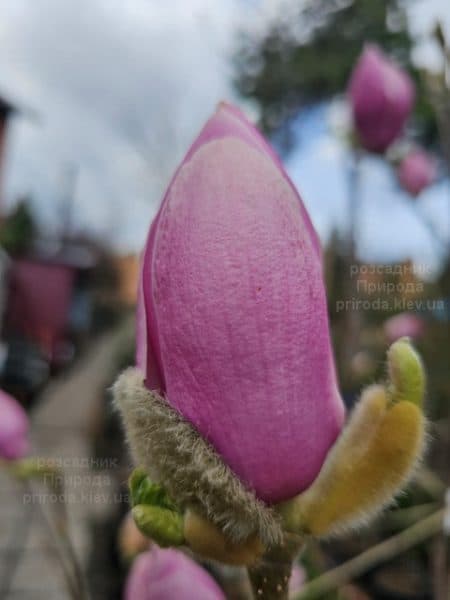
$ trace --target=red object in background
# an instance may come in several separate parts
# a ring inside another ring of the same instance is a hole
[[[42,350],[52,362],[58,344],[64,340],[67,327],[74,285],[75,271],[73,267],[54,263],[27,259],[18,259],[13,262],[10,274],[10,287],[6,317],[6,326],[9,333],[25,338],[38,344]]]

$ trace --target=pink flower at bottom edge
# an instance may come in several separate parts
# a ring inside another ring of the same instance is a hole
[[[125,588],[124,600],[225,600],[225,596],[215,580],[199,565],[180,551],[172,549],[163,549],[153,546],[150,550],[139,555],[135,560],[129,572]]]

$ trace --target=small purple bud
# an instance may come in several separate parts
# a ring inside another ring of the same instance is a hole
[[[399,181],[402,187],[410,194],[414,197],[418,195],[427,187],[433,183],[436,177],[436,161],[428,154],[424,150],[417,149],[412,151],[407,155],[403,159],[400,163],[397,172]]]
[[[393,63],[377,46],[367,45],[354,68],[349,85],[349,93],[355,127],[362,145],[368,150],[382,154],[402,132],[413,106],[414,96],[414,88],[412,82],[406,72]]]
[[[13,397],[1,390],[0,391],[0,458],[11,460],[22,458],[28,452],[29,446],[28,434],[29,428],[29,423],[27,415],[25,411],[22,407]]]

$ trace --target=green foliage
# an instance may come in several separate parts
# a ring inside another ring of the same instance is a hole
[[[162,547],[178,546],[184,543],[183,523],[184,518],[168,495],[165,489],[160,485],[152,482],[142,468],[136,468],[132,473],[129,479],[129,486],[133,505],[132,514],[136,525],[143,534],[152,539]]]
[[[140,505],[153,505],[162,508],[172,510],[176,510],[176,506],[167,493],[164,487],[151,481],[144,470],[141,468],[137,468],[132,473],[129,480],[129,486],[131,494],[133,506]]]
[[[135,506],[132,510],[133,517],[138,528],[142,533],[153,540],[162,547],[180,546],[184,543],[183,522],[183,516],[177,512],[151,505],[144,504]]]
[[[9,253],[13,255],[21,254],[27,251],[34,239],[36,231],[34,220],[25,200],[21,201],[12,213],[6,217],[4,221],[0,225],[0,245]]]

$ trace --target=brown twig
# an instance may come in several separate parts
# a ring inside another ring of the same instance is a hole
[[[286,534],[282,544],[273,548],[263,556],[260,562],[255,566],[248,568],[248,574],[254,598],[258,600],[287,600],[289,592],[289,583],[291,575],[294,557],[298,554],[303,543],[303,539],[296,535],[292,534]]]
[[[437,536],[431,548],[431,563],[433,575],[433,596],[434,600],[448,600],[448,594],[450,587],[450,576],[447,565],[447,541],[443,533],[442,535]]]
[[[71,560],[67,557],[65,541],[53,519],[49,515],[42,505],[38,501],[38,507],[45,524],[55,546],[56,552],[56,556],[60,564],[64,578],[70,597],[74,600],[85,600],[86,597],[80,589],[80,583],[74,575]]]
[[[427,503],[416,505],[410,507],[397,509],[387,513],[379,524],[385,528],[391,530],[403,530],[433,513],[438,509],[441,504],[437,502],[430,502]]]
[[[88,594],[83,573],[71,541],[68,529],[68,520],[66,508],[64,501],[64,487],[62,475],[58,469],[37,458],[33,457],[15,461],[0,461],[0,467],[4,467],[9,473],[20,481],[25,482],[30,488],[32,479],[42,482],[57,499],[51,517],[38,500],[38,507],[57,549],[57,554],[71,598],[75,600],[87,600]]]
[[[447,486],[445,484],[434,471],[424,466],[418,471],[415,477],[415,482],[426,492],[433,498],[442,498],[445,492]]]
[[[34,514],[34,507],[30,506],[20,515],[16,525],[13,529],[12,544],[7,550],[7,555],[4,561],[0,581],[0,598],[7,598],[10,592],[14,577],[26,547],[27,540]],[[24,494],[29,492],[29,486],[28,482],[21,482],[23,487]]]
[[[436,535],[441,531],[444,511],[440,509],[402,532],[370,548],[356,557],[316,578],[306,585],[294,600],[312,600],[317,599],[358,577],[375,567],[393,558],[427,539]]]

